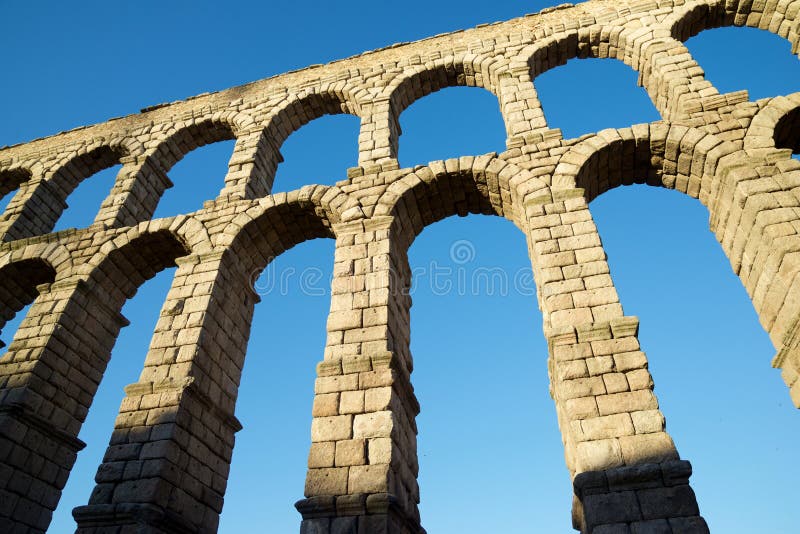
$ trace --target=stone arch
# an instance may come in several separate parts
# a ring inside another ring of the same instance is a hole
[[[190,215],[180,215],[175,217],[145,221],[133,227],[125,229],[109,238],[85,262],[77,264],[73,274],[87,281],[95,275],[98,268],[115,255],[136,257],[139,248],[151,251],[152,265],[162,265],[156,272],[173,265],[174,259],[190,254],[201,254],[210,252],[213,247],[208,230],[200,220]],[[165,258],[173,258],[173,260],[156,260],[152,254]],[[140,257],[130,265],[142,266]],[[174,257],[172,252],[184,252]],[[129,254],[129,248],[135,251]]]
[[[0,329],[19,312],[36,298],[39,293],[37,287],[42,284],[50,283],[55,280],[56,272],[48,262],[40,259],[22,259],[24,260],[4,262],[0,270],[0,317]],[[5,346],[6,342],[0,341],[0,346]],[[11,339],[6,335],[6,339]]]
[[[511,69],[509,60],[502,55],[486,53],[456,52],[422,63],[402,66],[383,90],[381,111],[391,117],[387,133],[390,137],[388,141],[392,148],[392,156],[396,155],[400,133],[399,116],[414,102],[444,88],[463,86],[470,87],[479,87],[488,91],[496,97],[506,130],[508,145],[515,138],[537,132],[541,135],[548,128],[534,87],[528,74]]]
[[[20,188],[21,185],[31,179],[32,175],[31,171],[25,168],[19,167],[13,167],[1,170],[0,171],[0,199],[7,195]]]
[[[68,205],[67,198],[82,181],[105,169],[120,163],[130,154],[126,145],[118,140],[106,140],[101,138],[93,141],[75,150],[65,152],[51,162],[43,165],[41,171],[36,177],[21,181],[18,185],[23,186],[26,191],[15,197],[4,215],[6,226],[6,238],[20,238],[50,232]],[[102,206],[97,209],[102,211]]]
[[[800,9],[800,2],[793,0],[782,2],[753,2],[737,0],[732,1],[712,0],[703,0],[699,2],[688,3],[684,6],[675,8],[674,12],[662,21],[662,26],[668,29],[671,35],[676,39],[684,41],[707,29],[728,26],[746,26],[766,30],[788,40],[791,45],[793,54],[800,54],[800,32],[797,14]]]
[[[287,193],[281,193],[262,199],[254,206],[236,216],[220,233],[215,235],[215,247],[224,249],[227,255],[235,258],[254,278],[271,260],[296,245],[310,239],[334,237],[333,224],[358,220],[364,215],[358,202],[335,186],[312,185]]]
[[[64,246],[57,243],[33,243],[22,247],[11,249],[0,257],[0,330],[19,312],[26,306],[34,302],[40,291],[48,285],[71,276],[73,263],[70,253]],[[11,341],[11,333],[5,333],[5,339],[0,342],[0,347],[6,346],[5,340]]]
[[[213,292],[224,290],[226,297],[219,296],[208,306],[207,314],[214,319],[204,322],[205,337],[225,342],[200,342],[205,349],[193,359],[193,365],[215,384],[226,384],[225,390],[214,394],[219,397],[218,406],[232,418],[255,305],[260,299],[254,285],[263,269],[281,254],[304,241],[320,238],[335,238],[333,225],[342,220],[338,209],[353,202],[340,190],[317,185],[286,193],[281,193],[261,199],[257,204],[235,216],[213,236],[214,252],[199,260],[214,263],[219,274],[214,281]],[[213,347],[214,343],[221,343],[227,348],[221,352]],[[228,322],[231,317],[237,318],[235,322]]]
[[[518,55],[519,60],[527,63],[534,79],[545,71],[565,64],[572,58],[582,58],[617,59],[638,72],[638,84],[644,87],[658,111],[665,119],[695,109],[690,102],[701,99],[699,91],[718,93],[705,78],[703,73],[682,43],[672,38],[668,31],[657,28],[632,28],[604,25],[560,33],[524,48]]]
[[[239,289],[253,291],[253,284],[265,267],[282,253],[305,241],[320,238],[336,238],[335,226],[362,220],[364,215],[358,202],[337,187],[312,185],[287,193],[280,193],[263,199],[249,209],[237,215],[213,238],[216,250],[222,250],[221,263],[239,276],[229,276],[228,282],[238,286],[244,283],[248,286]],[[252,314],[252,305],[259,300],[257,296],[251,303],[248,314]],[[249,327],[249,318],[245,326]]]
[[[242,156],[252,136],[252,119],[244,114],[231,112],[221,113],[171,123],[169,128],[155,134],[156,139],[147,143],[148,149],[144,153],[128,159],[111,193],[104,204],[98,219],[112,226],[130,226],[151,218],[165,190],[173,185],[167,174],[171,168],[193,150],[211,143],[236,139],[237,143],[228,162],[228,172],[224,183],[220,183],[220,190],[225,191],[231,181],[249,181],[258,170],[254,162]]]
[[[84,411],[74,415],[82,422],[109,358],[120,328],[128,324],[128,320],[119,313],[127,300],[133,297],[141,285],[164,269],[175,266],[179,259],[194,252],[182,233],[170,228],[170,219],[149,223],[143,223],[120,234],[103,244],[97,252],[83,264],[76,266],[74,277],[64,281],[65,286],[76,288],[65,305],[65,311],[58,316],[68,318],[79,310],[84,310],[89,315],[86,325],[79,324],[74,327],[69,338],[72,343],[80,341],[75,347],[68,343],[64,358],[76,358],[91,365],[90,380],[82,382],[81,386],[89,396]]]
[[[630,128],[605,130],[575,145],[561,159],[554,172],[553,188],[582,188],[588,201],[616,186],[643,183],[677,190],[699,200],[709,210],[711,231],[715,233],[735,272],[739,275],[748,291],[752,290],[746,274],[752,260],[744,252],[751,235],[756,241],[762,239],[758,232],[758,215],[765,221],[773,209],[782,209],[782,204],[764,197],[783,188],[768,175],[762,177],[755,168],[768,162],[756,161],[737,144],[698,129],[673,124],[654,123],[637,125]]]
[[[460,53],[450,55],[418,65],[409,65],[402,67],[382,92],[390,100],[393,112],[398,116],[416,101],[432,93],[448,87],[462,86],[483,88],[492,93],[500,100],[500,73],[508,71],[508,60],[502,57],[483,54]]]
[[[761,323],[777,348],[792,353],[787,363],[791,375],[797,367],[795,325],[797,321],[796,295],[800,293],[800,265],[794,252],[800,242],[793,225],[800,203],[792,188],[800,181],[800,163],[789,158],[779,159],[758,156],[763,150],[740,149],[736,144],[693,128],[654,123],[620,130],[606,130],[575,145],[562,158],[553,175],[553,190],[580,188],[589,201],[612,188],[633,183],[645,183],[675,189],[700,200],[710,212],[709,225],[750,297]],[[777,125],[780,115],[768,113],[764,115]],[[781,357],[776,365],[784,365]],[[789,386],[795,382],[787,378]]]
[[[73,260],[70,251],[64,246],[55,242],[51,243],[43,242],[31,242],[18,247],[13,247],[0,256],[0,268],[15,262],[31,260],[41,260],[51,267],[55,272],[55,276],[54,280],[58,281],[73,275]]]
[[[176,122],[160,136],[160,140],[155,148],[151,150],[149,156],[157,160],[162,169],[166,172],[191,151],[204,145],[220,141],[236,139],[238,134],[245,129],[244,119],[231,114],[216,114],[210,117],[205,117]]]
[[[755,170],[756,164],[747,164],[747,154],[735,143],[722,140],[712,134],[693,128],[672,124],[652,123],[636,125],[630,128],[604,130],[576,144],[562,157],[553,174],[553,189],[580,189],[589,202],[601,194],[615,187],[637,183],[674,189],[700,201],[709,210],[711,231],[715,233],[735,272],[740,275],[747,289],[748,283],[741,269],[748,264],[744,253],[745,245],[755,222],[754,218],[742,218],[748,202],[758,203],[757,195],[748,200],[748,189],[738,188],[740,182],[749,182],[753,188],[759,178]],[[768,212],[771,207],[763,206]]]
[[[371,116],[359,99],[356,90],[348,82],[323,83],[322,85],[287,94],[280,102],[273,106],[261,124],[262,128],[249,152],[259,161],[259,165],[263,170],[263,183],[258,189],[264,192],[257,196],[264,196],[272,191],[277,167],[283,160],[280,150],[283,144],[289,136],[310,122],[326,115],[347,114],[359,117],[362,121],[362,131]]]
[[[526,235],[529,229],[526,214],[527,203],[539,197],[552,194],[550,185],[526,169],[497,157],[495,152],[475,157],[471,156],[434,162],[415,168],[414,172],[392,183],[377,199],[374,212],[370,219],[381,225],[389,221],[393,239],[397,244],[399,257],[403,256],[415,239],[427,226],[453,215],[464,216],[471,214],[497,215],[509,220]]]
[[[38,529],[45,529],[79,451],[84,445],[77,437],[103,375],[119,330],[128,322],[119,312],[125,301],[134,295],[139,285],[162,269],[175,264],[176,259],[189,253],[188,247],[168,228],[149,228],[146,223],[142,228],[133,228],[101,246],[92,259],[51,283],[38,286],[39,293],[0,366],[0,379],[4,385],[4,408],[13,407],[12,416],[21,429],[28,455],[21,461],[8,463],[12,476],[24,476],[38,481],[28,493],[19,493],[19,499],[31,501],[28,507],[36,511]],[[56,246],[42,243],[42,252],[55,260],[65,254]],[[69,268],[69,263],[63,259],[59,264]],[[25,254],[33,254],[35,246]]]
[[[130,488],[137,495],[134,501],[145,505],[125,506],[125,513],[148,516],[142,522],[158,521],[159,514],[175,512],[172,503],[189,503],[205,512],[181,519],[187,530],[196,531],[214,523],[221,509],[235,434],[241,427],[234,415],[237,389],[246,351],[253,308],[258,299],[252,287],[255,276],[271,258],[305,239],[332,236],[331,225],[361,210],[337,187],[310,186],[300,190],[264,198],[249,209],[236,214],[213,234],[214,248],[200,251],[195,244],[192,254],[178,260],[179,268],[162,310],[139,382],[128,387],[123,412],[117,420],[115,435],[122,439],[141,417],[156,418],[171,429],[167,437],[151,439],[158,442],[160,462],[157,471],[150,475],[152,484]],[[113,520],[118,488],[126,487],[139,477],[119,473],[112,468],[119,461],[139,462],[151,457],[137,448],[105,462],[98,473],[115,472],[118,476],[98,477],[98,485],[88,506],[76,509],[75,516],[80,526]],[[170,400],[153,409],[137,400],[162,391],[170,391]],[[188,468],[195,461],[208,467],[214,476],[206,477]],[[186,235],[193,235],[192,221],[179,224]],[[189,472],[179,480],[167,475],[175,469]],[[104,246],[109,249],[126,241],[125,235]],[[114,254],[101,249],[101,254],[109,258]],[[168,228],[178,227],[177,218]],[[211,432],[216,439],[207,440]]]
[[[561,158],[553,174],[553,188],[582,188],[588,201],[617,186],[638,183],[659,186],[677,190],[699,200],[713,211],[719,165],[722,158],[734,156],[740,151],[734,143],[724,141],[707,132],[681,125],[657,123],[641,124],[626,128],[604,130],[575,144]]]
[[[410,243],[426,226],[451,215],[465,216],[470,213],[496,214],[510,220],[521,229],[525,228],[525,222],[520,218],[524,215],[523,202],[526,197],[548,186],[527,171],[512,163],[500,159],[493,153],[481,156],[446,160],[431,163],[427,166],[416,168],[414,172],[391,184],[379,198],[373,217],[393,216],[401,234]]]
[[[652,135],[650,125],[620,129],[607,129],[574,145],[561,159],[554,172],[553,179],[553,188],[578,188],[583,190],[588,201],[617,186],[646,183],[652,185],[667,186],[663,173],[663,164],[666,129],[659,129],[656,135]],[[699,187],[695,186],[688,195],[698,197]]]
[[[215,302],[214,311],[221,316],[238,318],[237,323],[229,325],[223,335],[232,340],[223,358],[207,355],[215,361],[211,364],[199,363],[213,375],[213,380],[232,385],[224,394],[226,408],[232,416],[242,367],[244,361],[251,320],[255,305],[260,299],[256,292],[254,284],[265,267],[282,253],[305,241],[320,238],[335,238],[334,225],[342,222],[361,219],[363,214],[357,202],[337,187],[312,185],[287,193],[279,193],[260,200],[257,204],[233,217],[220,231],[212,236],[216,260],[224,277],[215,283],[230,289],[228,291],[245,297],[220,299]],[[207,326],[213,331],[221,327],[220,321]]]
[[[744,139],[744,149],[771,149],[780,148],[789,149],[794,153],[800,152],[800,92],[785,96],[779,96],[769,100],[757,113],[750,124]]]
[[[178,219],[177,229],[172,228],[173,219],[165,219],[143,223],[126,231],[103,244],[98,251],[83,265],[77,269],[89,281],[94,281],[105,291],[120,290],[124,298],[119,304],[120,309],[125,299],[133,297],[138,286],[165,268],[175,265],[175,259],[193,253],[193,247],[202,248],[201,242],[207,244],[208,238],[203,226],[192,218],[184,216]]]
[[[104,169],[119,163],[122,158],[128,154],[128,150],[122,145],[103,144],[94,148],[88,147],[77,154],[58,164],[45,174],[45,179],[50,181],[51,188],[64,200],[81,181]]]

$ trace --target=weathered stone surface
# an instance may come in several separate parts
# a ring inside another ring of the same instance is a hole
[[[446,216],[485,212],[510,218],[526,235],[547,338],[551,389],[576,490],[575,525],[586,533],[708,532],[689,484],[691,470],[669,437],[638,336],[639,318],[625,316],[588,203],[610,188],[641,182],[674,189],[701,201],[710,211],[710,226],[745,287],[778,352],[773,361],[800,407],[800,255],[795,251],[800,222],[800,164],[789,156],[799,150],[800,93],[750,102],[746,92],[719,94],[681,42],[700,30],[725,24],[758,26],[786,37],[798,48],[798,10],[783,2],[588,2],[371,53],[152,108],[135,115],[0,149],[0,184],[3,194],[16,191],[0,222],[0,316],[5,320],[32,303],[0,367],[0,531],[44,532],[82,443],[77,436],[120,329],[128,321],[119,311],[141,283],[163,269],[178,265],[138,382],[129,386],[89,504],[77,513],[80,534],[125,531],[132,523],[155,532],[168,517],[170,532],[216,531],[238,422],[233,415],[255,301],[252,276],[287,249],[313,237],[336,239],[326,344],[317,369],[305,500],[298,502],[304,533],[420,533],[415,417],[419,411],[411,380],[408,246],[424,228]],[[533,82],[538,75],[578,55],[621,58],[636,69],[663,120],[566,140],[546,121]],[[399,168],[399,113],[426,94],[453,85],[481,86],[497,96],[507,133],[507,151]],[[285,138],[308,122],[328,113],[350,113],[361,118],[358,167],[343,172],[335,186],[308,185],[294,191],[273,194],[272,185]],[[227,138],[237,140],[219,196],[194,213],[151,221],[173,165],[192,149]],[[51,233],[71,190],[94,173],[119,163],[123,166],[91,227]]]
[[[341,440],[336,443],[336,449],[335,458],[336,466],[345,466],[362,465],[366,463],[366,441],[362,439],[355,439],[353,440]]]
[[[321,417],[317,417],[312,420],[311,436],[312,442],[335,441],[344,439],[348,439],[352,436],[353,418],[349,415],[341,415],[343,416]]]
[[[312,442],[309,453],[308,465],[312,468],[329,467],[333,467],[334,463],[336,447],[336,442],[330,441],[314,443]]]
[[[349,485],[348,490],[355,493],[378,493],[387,491],[389,488],[389,464],[377,464],[373,465],[355,466],[350,469]]]
[[[341,468],[322,468],[318,469],[310,468],[307,473],[305,492],[305,496],[328,495],[340,495],[345,494],[347,490],[348,474],[348,468],[343,467]]]

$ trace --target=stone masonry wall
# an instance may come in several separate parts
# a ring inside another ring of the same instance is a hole
[[[800,93],[751,102],[746,92],[719,94],[682,43],[704,29],[730,25],[757,27],[783,36],[800,52],[800,0],[593,0],[576,6],[566,4],[517,19],[402,44],[178,102],[153,106],[137,114],[0,149],[0,193],[16,191],[0,222],[0,327],[27,304],[33,303],[0,362],[0,531],[45,533],[82,442],[77,439],[120,328],[128,323],[119,310],[143,282],[168,266],[178,266],[138,382],[129,386],[89,503],[74,510],[79,533],[209,533],[217,530],[238,423],[234,409],[256,295],[252,276],[290,247],[312,238],[336,239],[334,276],[326,347],[316,370],[309,459],[304,498],[297,503],[303,533],[422,533],[418,499],[413,361],[410,346],[407,248],[425,227],[448,216],[481,213],[508,217],[526,236],[548,343],[551,388],[574,488],[573,527],[585,533],[708,532],[689,482],[691,468],[669,436],[638,337],[638,319],[624,314],[588,204],[599,194],[619,185],[641,183],[675,189],[699,200],[709,211],[711,226],[777,349],[772,365],[781,369],[795,406],[800,405],[800,163],[790,157],[800,146]],[[633,67],[663,120],[564,140],[557,125],[547,125],[535,88],[535,76],[577,57],[615,58]],[[507,132],[506,151],[399,168],[399,114],[415,101],[443,87],[480,86],[496,95]],[[309,121],[332,112],[360,116],[359,165],[333,186],[309,185],[288,193],[271,191],[283,141]],[[192,214],[151,221],[172,166],[194,148],[225,139],[237,141],[217,197]],[[115,184],[90,227],[51,233],[74,187],[96,172],[121,163]]]

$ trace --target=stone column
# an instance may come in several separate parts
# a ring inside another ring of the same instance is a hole
[[[334,225],[337,238],[327,344],[323,361],[318,365],[312,427],[312,440],[304,499],[295,504],[303,517],[301,533],[326,533],[353,532],[418,534],[424,532],[419,522],[415,418],[419,409],[409,378],[412,368],[409,346],[409,317],[410,299],[406,291],[410,278],[405,245],[392,227],[393,217],[382,217],[377,219]]]
[[[709,227],[715,234],[731,264],[734,272],[738,275],[750,297],[761,323],[777,350],[772,366],[781,369],[781,375],[789,388],[793,404],[800,409],[800,286],[800,258],[797,253],[800,236],[798,225],[800,202],[800,162],[790,157],[789,150],[781,151],[769,149],[764,151],[752,150],[747,158],[738,157],[719,160],[714,169],[711,155],[706,157],[706,166],[715,173],[709,173],[706,199],[710,214]]]
[[[585,533],[678,532],[706,533],[708,529],[699,512],[694,494],[688,483],[691,470],[689,462],[680,460],[673,441],[665,430],[665,421],[653,392],[653,381],[637,338],[638,318],[624,316],[609,271],[604,250],[581,189],[552,190],[525,203],[530,252],[537,281],[549,348],[549,368],[551,387],[564,442],[567,465],[573,478],[575,494],[573,521],[575,528]]]
[[[123,166],[116,178],[115,183],[109,194],[103,202],[93,224],[102,224],[108,227],[114,227],[133,226],[140,222],[151,218],[161,197],[165,190],[174,185],[156,158],[143,154],[133,156],[124,156],[120,160]]]
[[[0,239],[5,242],[48,233],[52,230],[58,218],[66,207],[62,192],[55,189],[50,181],[45,178],[39,169],[30,179],[20,184],[19,189],[11,200],[0,221]]]
[[[77,454],[85,446],[77,437],[103,373],[117,333],[127,322],[112,305],[107,304],[107,294],[100,298],[85,282],[75,280],[37,286],[39,295],[28,312],[6,354],[0,362],[0,490],[0,529],[4,532],[45,532]]]
[[[510,150],[554,139],[560,139],[562,135],[560,129],[552,129],[548,127],[540,101],[530,75],[530,69],[527,62],[511,63],[509,71],[499,74],[497,89],[500,108],[506,128],[507,135],[506,146]]]
[[[364,109],[359,136],[359,152],[358,165],[370,173],[372,167],[398,168],[397,156],[398,152],[398,143],[401,132],[397,113],[393,108],[390,98],[373,101],[368,109]]]
[[[73,510],[79,533],[161,533],[216,532],[228,475],[235,434],[241,427],[234,415],[234,408],[256,294],[251,289],[252,278],[238,269],[239,263],[232,254],[215,252],[179,258],[174,281],[161,312],[139,382],[128,386],[108,449],[96,476],[97,484],[87,505]]]
[[[280,152],[279,147],[275,145],[275,140],[267,136],[261,128],[257,128],[250,131],[238,133],[233,152],[228,164],[228,171],[225,177],[225,184],[216,200],[257,199],[269,195],[271,192],[278,164],[283,161]]]

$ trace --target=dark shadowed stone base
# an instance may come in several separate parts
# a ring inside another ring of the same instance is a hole
[[[329,496],[308,498],[299,501],[294,505],[303,517],[300,530],[301,534],[425,534],[425,530],[420,525],[418,520],[410,517],[401,509],[393,495],[383,493],[369,495],[363,494],[335,497]]]
[[[162,507],[149,504],[127,504],[105,504],[82,506],[74,509],[73,514],[78,526],[75,534],[187,534],[210,533],[216,532],[218,525],[210,525],[205,529],[198,530],[197,526],[191,525],[181,518],[167,512]]]
[[[0,532],[33,534],[42,533],[46,531],[78,452],[85,447],[84,443],[71,434],[60,430],[51,422],[38,415],[29,405],[36,405],[37,400],[30,400],[33,396],[24,397],[24,391],[19,390],[4,390],[5,398],[0,405],[0,486]],[[15,396],[20,402],[8,400]]]
[[[695,495],[688,483],[692,468],[688,461],[675,460],[658,464],[654,463],[577,474],[573,482],[575,494],[573,510],[573,527],[585,534],[709,534],[708,526],[700,515]]]

